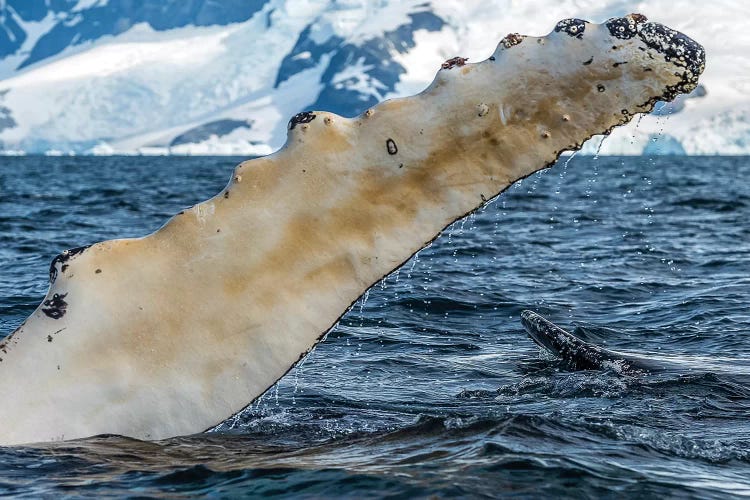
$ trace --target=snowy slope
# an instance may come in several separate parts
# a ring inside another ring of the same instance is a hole
[[[678,153],[697,154],[750,154],[750,36],[744,29],[745,10],[740,1],[677,4],[673,1],[629,2],[618,0],[507,1],[469,0],[269,0],[214,2],[207,0],[0,0],[0,150],[42,153],[266,154],[284,144],[287,118],[304,109],[327,109],[350,117],[387,98],[418,92],[429,84],[441,62],[458,54],[479,62],[493,52],[496,42],[509,32],[544,35],[563,17],[580,17],[596,22],[635,11],[690,34],[707,46],[708,62],[701,92],[615,132],[601,144],[602,154]],[[593,153],[600,142],[594,139],[584,149]]]

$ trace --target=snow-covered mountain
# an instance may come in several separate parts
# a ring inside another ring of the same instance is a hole
[[[427,86],[443,61],[458,54],[476,62],[490,55],[501,38],[510,31],[539,36],[550,31],[558,20],[575,16],[596,22],[637,11],[690,35],[706,45],[708,62],[702,86],[689,97],[660,107],[657,112],[613,133],[600,147],[603,154],[669,153],[674,154],[750,154],[750,34],[744,29],[746,14],[742,1],[698,2],[593,0],[221,0],[0,0],[0,151],[42,153],[267,154],[284,144],[288,117],[306,109],[322,109],[353,117],[383,99],[415,93]],[[584,149],[595,152],[600,142],[594,138]]]

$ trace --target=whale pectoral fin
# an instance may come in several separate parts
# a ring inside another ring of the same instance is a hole
[[[178,214],[153,234],[138,238],[108,241],[63,253],[52,262],[48,296],[6,346],[0,364],[3,398],[0,408],[0,444],[7,445],[115,433],[143,439],[158,439],[194,433],[216,425],[267,391],[312,349],[366,291],[415,255],[456,221],[478,210],[513,183],[555,163],[563,151],[580,149],[585,140],[629,122],[633,117],[696,87],[705,62],[705,49],[682,34],[634,14],[598,25],[575,19],[564,20],[545,37],[506,36],[487,60],[468,64],[463,57],[448,60],[430,86],[418,95],[384,102],[351,119],[323,111],[302,112],[290,121],[286,145],[274,154],[239,164],[223,192]],[[600,368],[604,351],[556,327],[529,334],[539,343],[582,369]]]
[[[602,363],[607,360],[606,352],[597,346],[588,343],[533,312],[526,310],[521,313],[521,321],[529,336],[535,343],[550,353],[563,359],[573,370],[597,370],[602,368]]]
[[[584,331],[587,335],[591,335],[586,328],[577,327],[572,333],[567,331],[532,311],[525,310],[521,314],[521,321],[530,338],[542,348],[563,360],[567,366],[574,370],[613,370],[619,373],[633,372],[640,373],[663,371],[673,369],[670,364],[659,360],[627,353],[618,352],[603,348],[588,341],[581,338],[577,333]]]

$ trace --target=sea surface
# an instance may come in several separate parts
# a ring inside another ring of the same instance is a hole
[[[0,494],[31,498],[120,496],[178,498],[292,497],[313,498],[569,497],[574,498],[719,498],[750,494],[750,157],[585,157],[563,158],[555,167],[521,181],[471,217],[452,225],[438,240],[369,291],[315,350],[263,397],[210,433],[146,443],[113,435],[38,447],[0,447]],[[62,250],[112,238],[139,236],[158,229],[171,215],[220,191],[239,158],[67,157],[0,158],[0,335],[8,334],[32,312],[46,292],[48,262]],[[594,342],[613,349],[678,360],[685,370],[648,375],[601,371],[570,371],[565,364],[541,352],[522,330],[518,314],[530,308],[566,328],[582,324]]]

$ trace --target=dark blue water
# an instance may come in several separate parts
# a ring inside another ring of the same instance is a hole
[[[128,495],[177,498],[198,496],[389,497],[517,496],[618,497],[723,497],[750,492],[750,158],[578,158],[521,182],[477,214],[451,227],[439,240],[371,290],[299,367],[248,409],[210,433],[153,443],[110,436],[33,448],[0,448],[0,493],[31,497]],[[36,306],[46,291],[48,261],[61,250],[110,238],[142,235],[158,228],[169,216],[221,190],[238,158],[0,158],[0,333],[9,334]],[[561,362],[542,355],[521,329],[519,313],[529,307],[563,326],[585,321],[594,339],[607,347],[684,361],[683,372],[636,376],[604,371],[571,372]]]

